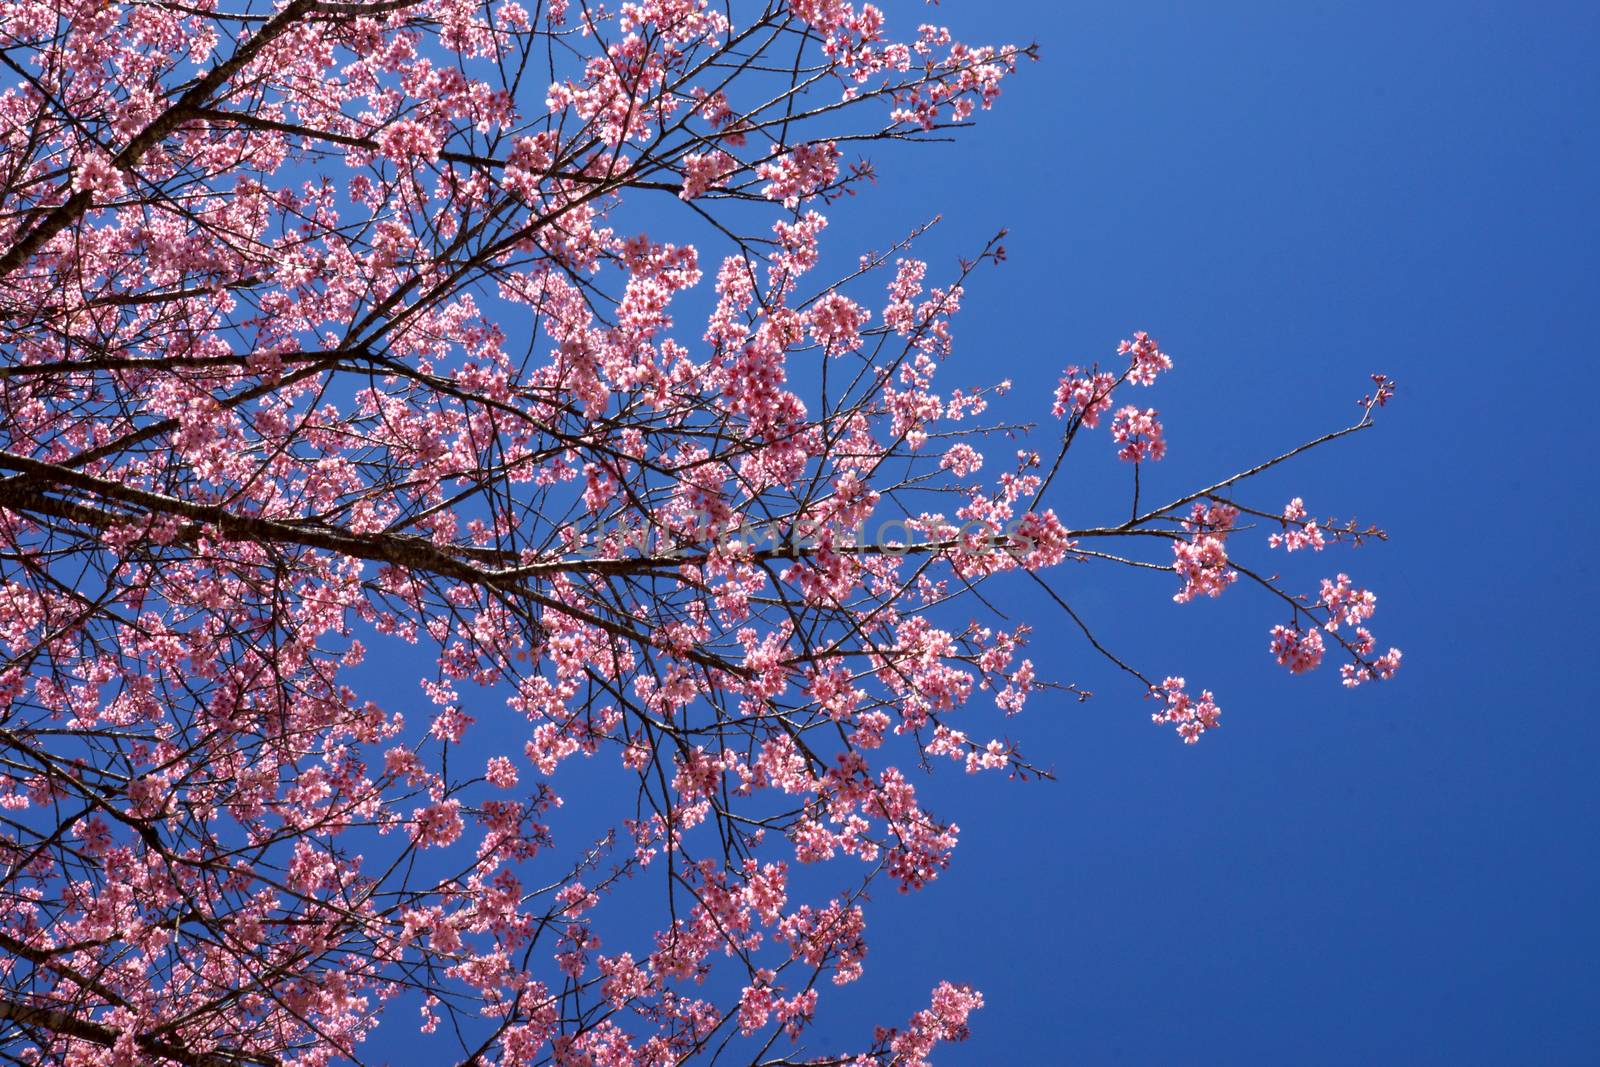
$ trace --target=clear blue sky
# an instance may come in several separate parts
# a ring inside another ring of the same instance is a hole
[[[1076,606],[1151,673],[1180,673],[1218,693],[1226,727],[1192,748],[1148,722],[1149,708],[1019,584],[1002,607],[1038,622],[1033,658],[1098,693],[1087,705],[1038,698],[1008,727],[1060,780],[1028,786],[948,772],[918,787],[964,829],[953,868],[922,893],[875,905],[866,978],[829,1002],[811,1049],[860,1044],[874,1023],[904,1021],[939,977],[974,983],[989,997],[969,1045],[946,1050],[940,1064],[1580,1064],[1600,1061],[1600,884],[1594,771],[1600,723],[1580,674],[1592,662],[1597,371],[1591,323],[1600,293],[1600,7],[1557,3],[1070,3],[1063,0],[948,0],[941,8],[886,2],[895,23],[948,20],[965,40],[1038,41],[1043,52],[962,144],[877,155],[883,185],[831,213],[828,253],[850,261],[939,211],[947,220],[919,251],[943,265],[1008,225],[1010,263],[972,284],[944,386],[1014,379],[1012,414],[1036,419],[1062,365],[1104,356],[1135,328],[1154,332],[1179,363],[1149,400],[1163,409],[1173,447],[1149,491],[1187,489],[1353,416],[1370,371],[1387,371],[1402,387],[1377,432],[1299,466],[1256,499],[1276,506],[1300,493],[1318,514],[1354,515],[1391,531],[1390,544],[1293,563],[1305,589],[1338,568],[1379,592],[1378,636],[1407,652],[1399,679],[1348,694],[1329,671],[1292,679],[1265,655],[1272,607],[1241,587],[1216,602],[1172,605],[1173,576],[1066,580]],[[1057,503],[1072,524],[1123,512],[1125,500],[1089,475]],[[366,1050],[406,1067],[418,1056],[408,1008]]]
[[[1390,530],[1390,544],[1316,562],[1345,568],[1380,593],[1379,636],[1406,649],[1405,669],[1392,684],[1346,694],[1325,674],[1291,679],[1264,657],[1268,606],[1247,594],[1162,611],[1167,648],[1138,642],[1121,585],[1081,588],[1081,604],[1156,670],[1173,669],[1218,690],[1227,728],[1186,749],[1144,720],[1146,708],[1112,683],[1086,706],[1033,704],[1016,730],[1061,779],[1035,788],[988,781],[945,804],[965,829],[954,869],[922,894],[881,908],[864,994],[911,1006],[933,973],[972,982],[989,995],[971,1042],[942,1063],[1594,1063],[1600,1060],[1600,887],[1595,770],[1600,724],[1583,678],[1594,665],[1596,346],[1591,330],[1600,290],[1600,7],[1557,3],[1080,3],[1004,1],[930,9],[971,38],[1039,41],[1043,52],[967,142],[886,166],[885,194],[851,225],[890,224],[942,209],[949,256],[1010,225],[1010,264],[973,285],[954,357],[1042,387],[1068,359],[1098,355],[1135,327],[1153,331],[1180,362],[1158,395],[1174,442],[1165,484],[1218,471],[1311,428],[1340,424],[1371,369],[1395,375],[1402,391],[1378,431],[1274,484],[1305,494],[1314,511],[1355,513]],[[1040,633],[1034,651],[1085,681],[1109,681],[1062,628]],[[950,913],[962,917],[936,949],[910,931]],[[1019,594],[1017,610],[1050,618]],[[1140,604],[1168,592],[1144,584]]]

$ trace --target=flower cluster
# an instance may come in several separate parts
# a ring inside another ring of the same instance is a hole
[[[1206,689],[1197,698],[1187,692],[1185,679],[1178,677],[1167,677],[1162,684],[1152,690],[1152,696],[1164,702],[1165,707],[1153,714],[1151,719],[1158,724],[1172,724],[1185,743],[1194,744],[1202,734],[1219,726],[1220,711],[1211,692]]]

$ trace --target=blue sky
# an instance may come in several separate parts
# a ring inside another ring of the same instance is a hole
[[[1378,637],[1406,649],[1397,680],[1349,694],[1326,673],[1291,679],[1265,657],[1270,607],[1241,588],[1215,603],[1168,605],[1163,584],[1081,581],[1078,605],[1154,671],[1177,672],[1218,691],[1226,728],[1188,749],[1148,723],[1142,706],[1020,588],[1009,606],[1040,621],[1033,652],[1100,691],[1084,706],[1035,701],[1013,732],[1059,774],[1056,784],[958,783],[943,808],[965,831],[953,870],[921,894],[881,907],[863,996],[912,1007],[933,974],[973,982],[989,995],[971,1042],[942,1063],[1592,1063],[1600,1048],[1595,761],[1600,727],[1581,679],[1594,662],[1592,618],[1596,361],[1591,329],[1600,278],[1599,8],[1561,3],[1092,4],[1006,1],[930,11],[971,38],[1039,41],[1043,53],[964,143],[883,161],[883,190],[829,238],[899,226],[937,209],[948,221],[923,254],[953,256],[1009,225],[1010,263],[972,285],[952,365],[1043,389],[1068,360],[1097,357],[1136,327],[1156,333],[1179,365],[1151,399],[1166,415],[1174,453],[1159,475],[1173,489],[1348,418],[1371,370],[1387,371],[1402,387],[1377,431],[1305,463],[1265,492],[1385,526],[1390,543],[1315,561],[1379,592]],[[1125,507],[1085,480],[1083,509]],[[930,922],[949,931],[936,946],[919,932]]]

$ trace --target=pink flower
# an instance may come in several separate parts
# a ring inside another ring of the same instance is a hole
[[[1168,677],[1161,685],[1151,691],[1154,696],[1165,701],[1166,707],[1152,716],[1154,723],[1173,723],[1185,743],[1194,744],[1204,732],[1219,726],[1220,711],[1210,691],[1203,691],[1197,699],[1186,693],[1184,678]]]
[[[460,743],[466,730],[475,720],[458,707],[452,705],[446,707],[435,717],[430,730],[432,736],[454,743]]]
[[[1376,596],[1369,591],[1355,588],[1351,585],[1349,575],[1340,573],[1334,581],[1323,579],[1319,599],[1330,614],[1325,628],[1335,632],[1341,623],[1358,624],[1372,617],[1376,607]]]
[[[714,150],[709,152],[689,154],[683,158],[683,187],[678,196],[684,200],[692,200],[719,184],[739,167],[738,159],[721,150]]]
[[[768,181],[761,193],[769,199],[780,200],[789,208],[795,207],[804,199],[814,195],[836,181],[839,172],[838,163],[841,153],[831,141],[801,145],[760,165],[757,169],[757,176]]]
[[[127,190],[123,174],[113,163],[111,157],[102,151],[93,150],[79,159],[72,178],[72,186],[75,191],[90,194],[92,200],[100,203],[120,197]]]
[[[1342,684],[1352,688],[1370,680],[1390,680],[1398,670],[1402,656],[1401,650],[1391,647],[1385,655],[1372,662],[1370,666],[1358,663],[1341,665]]]
[[[1157,417],[1157,411],[1152,408],[1141,410],[1131,404],[1118,410],[1114,417],[1111,430],[1114,441],[1122,445],[1118,452],[1119,458],[1130,462],[1153,461],[1162,459],[1167,451],[1162,426]]]
[[[1022,517],[1013,536],[1015,544],[1014,553],[1019,554],[1022,565],[1030,570],[1053,566],[1062,561],[1074,545],[1065,526],[1059,520],[1051,508],[1039,513],[1029,512]]]
[[[751,1034],[765,1026],[773,1010],[775,999],[774,991],[768,983],[772,980],[772,972],[764,971],[757,975],[757,980],[742,990],[739,1002],[738,1017],[739,1029],[742,1034]]]
[[[461,836],[464,826],[460,813],[460,801],[455,799],[450,799],[414,811],[412,818],[412,836],[420,847],[443,847],[452,844]]]
[[[964,443],[958,443],[949,448],[940,461],[940,466],[963,478],[975,473],[982,467],[983,457],[976,449]]]
[[[843,24],[852,15],[852,8],[848,0],[790,0],[789,6],[793,13],[812,27],[825,34]]]
[[[498,788],[507,789],[514,787],[518,781],[518,776],[514,763],[508,758],[501,755],[488,759],[485,777],[490,784]]]
[[[1273,628],[1270,650],[1280,665],[1284,665],[1293,673],[1303,673],[1318,667],[1324,655],[1324,644],[1321,632],[1315,629],[1304,632],[1280,625]]]
[[[403,119],[391,125],[381,132],[377,138],[380,154],[396,163],[405,163],[409,161],[431,161],[437,159],[443,145],[443,138],[439,129],[432,124],[411,119]]]
[[[1151,385],[1161,371],[1170,370],[1173,364],[1171,358],[1159,350],[1158,343],[1144,332],[1135,332],[1133,340],[1124,340],[1119,344],[1118,351],[1130,357],[1130,366],[1127,377],[1129,381],[1141,385]]]
[[[983,996],[971,987],[942,982],[934,989],[930,1007],[914,1014],[903,1032],[893,1033],[889,1045],[894,1055],[893,1063],[898,1067],[928,1067],[928,1057],[936,1045],[942,1042],[964,1042],[970,1034],[968,1023],[970,1014],[984,1006]]]
[[[1320,552],[1325,546],[1325,537],[1315,520],[1308,520],[1303,500],[1299,497],[1294,497],[1285,508],[1282,517],[1284,528],[1282,533],[1270,535],[1268,539],[1270,547],[1283,547],[1290,553],[1307,547]]]
[[[1172,599],[1182,604],[1202,595],[1214,598],[1237,579],[1237,572],[1229,569],[1225,545],[1222,537],[1206,535],[1198,537],[1191,541],[1174,541],[1173,548],[1175,558],[1174,569],[1184,580],[1184,586]]]
[[[1056,390],[1052,413],[1059,418],[1070,414],[1079,416],[1084,426],[1093,428],[1097,426],[1101,417],[1112,406],[1112,395],[1116,382],[1115,376],[1107,372],[1084,371],[1076,366],[1069,366],[1060,379]]]
[[[837,356],[860,348],[862,343],[860,331],[870,317],[870,312],[843,295],[836,292],[822,297],[811,308],[808,315],[812,336],[823,345],[829,355]]]

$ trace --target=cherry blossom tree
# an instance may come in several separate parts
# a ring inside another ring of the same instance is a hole
[[[895,26],[867,2],[652,0],[0,0],[0,955],[0,1061],[31,1064],[314,1065],[361,1061],[375,1027],[450,1035],[459,1064],[924,1064],[937,1043],[964,1039],[979,992],[939,981],[924,1008],[851,1041],[820,1022],[864,969],[870,889],[917,890],[948,865],[959,830],[919,802],[917,782],[932,765],[1033,777],[1025,755],[994,735],[1030,700],[1082,696],[1025,658],[1028,629],[986,614],[997,582],[1039,586],[1141,710],[1191,742],[1219,724],[1217,699],[1104,646],[1051,580],[1052,568],[1138,567],[1178,602],[1250,585],[1264,594],[1263,648],[1296,673],[1336,657],[1346,686],[1392,675],[1400,660],[1368,631],[1375,597],[1339,572],[1304,592],[1271,575],[1272,551],[1316,553],[1381,533],[1243,496],[1255,475],[1367,427],[1394,389],[1381,375],[1352,424],[1153,507],[1136,475],[1168,450],[1153,397],[1173,361],[1143,332],[1059,378],[1036,453],[982,414],[1002,385],[952,385],[953,324],[970,281],[1005,258],[999,238],[944,274],[915,257],[915,234],[821,281],[827,205],[874,180],[869,154],[960,134],[1034,49],[961,44],[938,26]],[[1070,529],[1051,508],[1073,446],[1121,457],[1136,489],[1104,525]],[[602,828],[581,840],[551,830],[562,805]]]

